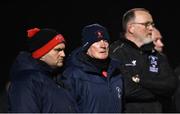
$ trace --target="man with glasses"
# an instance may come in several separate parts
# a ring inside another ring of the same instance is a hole
[[[168,99],[173,93],[176,87],[176,81],[175,77],[172,72],[173,72],[169,66],[166,59],[163,58],[154,48],[152,36],[152,32],[154,27],[153,19],[149,11],[143,8],[135,8],[126,12],[123,17],[122,24],[124,33],[120,39],[111,44],[110,49],[110,54],[111,58],[117,59],[122,63],[121,67],[120,67],[124,77],[125,99],[124,112],[136,112],[140,113],[147,112],[163,112],[166,105],[164,105],[167,97]]]

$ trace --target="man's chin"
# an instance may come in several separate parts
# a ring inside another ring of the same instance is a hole
[[[144,40],[144,44],[148,44],[154,41],[150,38],[146,38],[146,40]]]
[[[63,63],[59,63],[58,62],[57,67],[62,67],[63,65]]]

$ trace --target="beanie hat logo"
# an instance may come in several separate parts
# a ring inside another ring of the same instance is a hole
[[[97,36],[99,39],[103,38],[103,33],[101,31],[97,31],[99,32],[96,32]]]
[[[60,34],[54,30],[52,29],[44,29],[34,28],[27,31],[27,32],[29,47],[29,48],[32,53],[32,57],[36,59],[40,58],[41,57],[46,54],[57,45],[60,43],[65,42],[64,37]]]

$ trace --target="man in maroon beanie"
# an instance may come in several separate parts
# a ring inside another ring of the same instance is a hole
[[[74,102],[67,89],[59,79],[60,73],[58,68],[63,66],[63,62],[65,55],[64,51],[65,49],[65,40],[63,36],[56,31],[52,29],[45,28],[43,29],[35,28],[27,31],[29,51],[25,52],[20,52],[14,62],[10,71],[11,82],[10,86],[8,90],[9,104],[9,112],[13,112],[18,113],[16,112],[31,113],[40,113],[71,112],[76,112],[76,106]]]

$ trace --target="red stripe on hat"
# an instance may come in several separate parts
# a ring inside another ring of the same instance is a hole
[[[33,52],[32,53],[32,57],[36,59],[40,58],[41,57],[47,53],[58,44],[64,41],[65,41],[63,36],[60,34],[56,35],[55,37],[42,47],[38,49]]]

